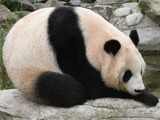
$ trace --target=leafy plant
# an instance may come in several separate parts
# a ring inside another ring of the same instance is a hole
[[[14,88],[13,84],[12,83],[7,75],[7,74],[4,67],[2,57],[2,49],[4,41],[5,38],[8,32],[11,27],[15,22],[16,20],[12,18],[9,18],[9,19],[1,21],[0,28],[0,89],[7,89]]]
[[[23,4],[21,3],[16,2],[18,1],[12,0],[0,0],[0,4],[3,4],[12,11],[15,11],[13,12],[18,11],[23,11]]]

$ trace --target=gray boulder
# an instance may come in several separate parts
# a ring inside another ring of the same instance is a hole
[[[122,4],[122,7],[128,7],[134,9],[138,7],[138,3],[136,2],[128,2],[130,3],[126,3]]]
[[[114,4],[127,2],[129,0],[96,0],[96,4],[98,4],[105,5],[103,4],[107,5],[111,5],[112,4],[113,5]]]
[[[12,12],[5,6],[0,4],[0,20],[1,24],[2,22],[6,22],[4,21],[11,19],[9,20],[13,19],[14,19],[14,20],[18,18],[18,16]]]
[[[111,17],[110,18],[108,21],[119,29],[122,30],[129,30],[137,28],[155,27],[159,27],[159,25],[151,20],[148,16],[142,14],[142,13],[139,7],[139,3],[137,2],[125,2],[127,3],[123,3],[120,8],[119,8],[114,11],[114,15]],[[112,7],[113,9],[115,8],[113,7]]]
[[[70,0],[69,3],[74,6],[81,6],[82,3],[81,0]]]
[[[107,5],[96,5],[91,8],[94,12],[95,12],[102,16],[104,19],[109,20],[113,14],[113,10],[111,6]]]
[[[122,7],[128,7],[132,9],[132,12],[139,12],[140,11],[139,7],[139,3],[135,2],[128,2],[130,3],[126,3],[122,4]]]
[[[44,7],[45,3],[34,3],[34,5],[36,9],[37,10],[41,8],[42,8],[43,5]]]
[[[35,10],[35,6],[32,4],[33,3],[28,0],[13,0],[15,1],[11,1],[13,2],[11,3],[9,8],[13,10],[14,12],[15,10],[14,9],[26,11],[34,11]]]
[[[140,41],[139,46],[138,46],[140,50],[147,51],[145,52],[150,51],[154,51],[152,52],[156,51],[160,53],[160,27],[152,27],[148,28],[137,28],[137,31],[139,35]],[[130,31],[131,30],[127,30],[123,32],[127,35],[129,35]]]
[[[35,3],[43,3],[47,1],[48,0],[29,0],[30,2]]]
[[[128,15],[126,18],[126,24],[129,26],[136,25],[141,22],[144,16],[142,13],[135,13]]]
[[[137,25],[136,24],[134,28],[144,28],[155,27],[159,27],[159,25],[152,21],[148,16],[144,15],[144,17],[141,22]]]
[[[131,14],[132,11],[131,8],[127,7],[121,7],[123,8],[119,8],[114,11],[114,15],[118,17],[121,17],[126,16],[130,14]]]
[[[159,25],[153,22],[149,17],[145,15],[141,22],[135,25],[129,26],[128,26],[126,22],[126,18],[124,17],[114,17],[108,21],[111,23],[119,29],[124,31],[125,30],[129,30],[137,28],[141,28],[154,27],[159,27]]]
[[[160,25],[160,0],[140,0],[139,3],[139,5],[143,12],[144,11],[146,14],[147,15],[155,22]]]
[[[82,105],[77,106],[69,108],[60,108],[36,104],[25,98],[23,96],[18,90],[14,89],[12,90],[6,90],[0,91],[0,120],[52,120],[100,120],[104,119],[109,120],[127,120],[125,119],[134,120],[153,120],[157,119],[158,120],[160,117],[160,103],[158,103],[156,107],[149,107],[141,103],[131,100],[113,99],[109,98],[105,99],[98,99],[93,101],[89,101]]]
[[[39,8],[52,7],[59,7],[64,5],[56,0],[49,0]]]

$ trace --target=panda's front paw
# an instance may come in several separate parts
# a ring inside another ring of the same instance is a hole
[[[137,100],[141,102],[150,106],[156,106],[159,101],[159,99],[155,96],[151,94],[146,92],[143,92],[136,97],[138,97]]]
[[[159,99],[155,96],[151,94],[149,94],[145,99],[147,100],[145,100],[147,105],[152,106],[156,106],[159,101]]]

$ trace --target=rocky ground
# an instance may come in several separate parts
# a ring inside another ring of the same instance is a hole
[[[143,105],[142,103],[136,102],[132,100],[112,99],[111,98],[103,99],[98,99],[93,101],[89,101],[82,105],[77,106],[69,108],[61,108],[51,107],[43,105],[39,105],[34,103],[27,99],[17,90],[3,90],[5,91],[0,91],[0,120],[159,120],[160,118],[160,103],[155,107],[151,107]]]

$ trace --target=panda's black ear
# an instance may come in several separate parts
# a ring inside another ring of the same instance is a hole
[[[107,41],[104,46],[104,50],[108,53],[112,53],[113,55],[117,55],[116,54],[119,50],[121,48],[121,44],[116,40],[112,39],[108,41]]]
[[[139,37],[137,31],[138,30],[131,30],[131,32],[129,36],[136,47],[137,47],[137,46],[139,42]]]

